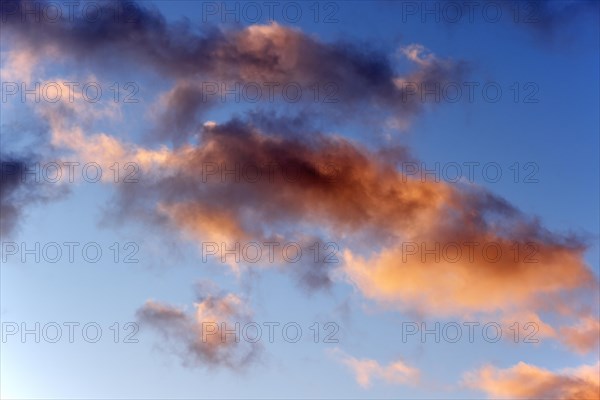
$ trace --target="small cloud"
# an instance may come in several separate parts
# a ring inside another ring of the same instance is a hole
[[[214,293],[214,286],[204,283],[196,288],[198,299],[193,305],[193,312],[188,312],[183,308],[177,307],[152,300],[148,300],[136,313],[141,324],[156,329],[162,334],[171,350],[181,358],[185,367],[226,367],[236,370],[240,370],[251,364],[259,355],[261,348],[259,343],[250,343],[233,336],[230,332],[240,325],[249,321],[251,313],[244,305],[243,299],[234,294]]]
[[[420,372],[417,368],[412,367],[400,360],[395,361],[385,365],[381,365],[376,360],[368,359],[358,359],[347,354],[337,348],[329,352],[330,354],[351,369],[354,373],[358,384],[364,388],[370,387],[374,380],[380,380],[386,383],[402,385],[415,383],[419,380]]]

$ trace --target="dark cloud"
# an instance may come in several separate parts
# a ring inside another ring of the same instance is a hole
[[[587,17],[592,17],[597,24],[600,10],[598,1],[590,0],[560,1],[552,0],[530,0],[524,1],[515,0],[511,1],[505,1],[496,3],[502,6],[505,13],[510,16],[516,26],[533,31],[546,41],[556,39],[575,24],[587,21]]]
[[[22,185],[21,178],[26,162],[15,158],[2,156],[0,160],[1,169],[0,174],[0,232],[4,236],[11,232],[15,229],[17,221],[21,214],[22,200],[20,200],[18,195],[19,189]]]
[[[424,100],[410,91],[416,86],[446,83],[463,79],[469,69],[465,62],[440,59],[431,55],[422,59],[421,49],[410,56],[416,70],[400,72],[390,58],[367,44],[343,42],[331,43],[322,42],[298,30],[274,24],[220,30],[209,26],[193,27],[187,22],[169,23],[156,9],[135,3],[103,2],[97,19],[89,20],[77,13],[71,21],[64,14],[61,20],[51,21],[44,18],[37,22],[34,17],[21,18],[23,10],[45,2],[21,0],[9,2],[3,8],[4,29],[19,46],[27,47],[53,58],[55,54],[94,66],[103,65],[121,69],[123,65],[133,65],[141,70],[155,70],[168,79],[176,79],[179,83],[165,98],[164,124],[159,124],[158,138],[172,137],[177,144],[196,131],[198,113],[216,105],[220,100],[236,101],[236,96],[225,94],[238,83],[237,95],[253,84],[250,98],[256,98],[256,86],[261,91],[257,101],[262,104],[283,103],[296,109],[307,107],[313,115],[341,120],[354,119],[380,119],[383,115],[407,120],[421,110],[425,103],[431,101],[432,95]],[[406,87],[408,81],[414,87]]]
[[[192,28],[183,23],[170,26],[158,10],[133,2],[110,1],[94,2],[95,7],[88,14],[78,7],[71,17],[64,6],[59,19],[50,19],[41,12],[51,2],[32,0],[10,0],[2,3],[1,16],[5,33],[16,35],[15,39],[21,44],[40,50],[49,47],[58,47],[64,55],[70,55],[81,61],[92,59],[96,61],[106,59],[115,62],[122,62],[123,57],[135,58],[139,61],[173,74],[193,74],[202,71],[210,53],[212,44],[219,41],[208,32],[205,37],[194,34]],[[212,33],[219,34],[215,29]]]
[[[40,171],[40,160],[39,156],[12,153],[8,154],[0,154],[0,234],[5,238],[15,233],[18,228],[19,220],[23,218],[27,206],[37,203],[43,203],[61,198],[68,193],[68,189],[45,181]]]
[[[188,81],[178,82],[168,93],[164,94],[156,107],[157,117],[156,125],[153,129],[153,136],[162,141],[167,141],[171,140],[177,145],[181,145],[187,140],[191,133],[199,132],[201,128],[200,118],[207,110],[215,105],[216,101],[212,98],[209,99],[200,86]]]

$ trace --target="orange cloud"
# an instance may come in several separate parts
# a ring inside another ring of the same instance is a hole
[[[593,365],[586,365],[573,369],[567,369],[555,372],[521,362],[514,366],[506,369],[499,369],[488,365],[477,371],[466,373],[463,384],[468,387],[486,392],[489,398],[548,399],[574,400],[579,399],[593,400],[600,399],[600,362]]]
[[[204,124],[199,144],[155,151],[133,146],[127,146],[101,135],[86,141],[81,137],[62,143],[91,158],[105,154],[139,161],[146,182],[121,188],[125,201],[118,204],[129,210],[151,206],[173,226],[199,241],[263,240],[273,237],[289,239],[318,228],[344,247],[342,271],[365,297],[398,309],[445,317],[478,314],[499,315],[503,319],[523,312],[535,315],[544,329],[545,337],[554,337],[555,331],[536,316],[548,304],[562,303],[567,315],[577,314],[580,300],[567,300],[575,292],[585,300],[597,295],[597,279],[582,258],[587,246],[580,240],[548,231],[537,220],[527,217],[503,199],[473,185],[452,185],[444,182],[422,181],[403,175],[396,167],[397,162],[409,159],[406,149],[397,149],[386,152],[371,152],[346,139],[314,133],[303,138],[290,129],[290,121],[264,117],[257,122],[235,119],[225,124]],[[241,177],[241,169],[251,167],[253,179]],[[324,165],[334,166],[332,170],[318,167]],[[450,247],[450,255],[439,254]]]
[[[463,315],[475,312],[515,312],[524,306],[533,307],[540,295],[559,294],[563,291],[582,287],[595,278],[582,259],[582,250],[555,244],[543,244],[539,251],[539,263],[527,263],[522,260],[515,262],[511,248],[514,242],[486,232],[470,238],[460,237],[461,232],[457,230],[454,242],[450,238],[438,241],[434,235],[429,241],[426,237],[411,238],[395,247],[389,247],[369,258],[360,257],[347,250],[344,255],[348,277],[369,298],[395,305],[399,308],[416,310],[429,314],[444,316]],[[422,258],[420,254],[412,254],[414,246],[434,249],[436,244],[441,247],[456,243],[464,256],[459,262],[451,262],[441,257],[437,262],[433,253]],[[504,255],[495,262],[474,245],[462,245],[462,243],[495,243]],[[469,247],[474,250],[472,259],[468,258]],[[409,249],[412,255],[405,255]]]
[[[416,384],[420,376],[420,371],[416,368],[410,366],[400,360],[392,362],[385,366],[380,365],[376,360],[368,359],[358,359],[351,356],[347,355],[338,349],[334,349],[329,353],[337,358],[354,372],[357,383],[364,388],[370,387],[374,379],[381,380],[390,384]]]
[[[587,316],[589,317],[582,318],[578,324],[574,326],[561,327],[559,331],[561,339],[564,343],[575,350],[580,353],[586,353],[599,347],[600,343],[600,320],[596,317]]]
[[[126,146],[101,134],[86,141],[80,132],[62,134],[63,141],[85,156],[138,160],[149,183],[126,187],[128,207],[137,207],[135,200],[151,202],[157,211],[188,236],[199,240],[236,241],[273,237],[286,238],[317,228],[345,244],[343,273],[366,297],[402,310],[441,316],[462,316],[477,313],[500,313],[503,319],[522,312],[538,313],[548,301],[570,304],[562,298],[571,292],[594,293],[596,279],[582,258],[586,246],[577,239],[550,232],[499,197],[473,185],[453,185],[443,182],[423,182],[404,175],[396,169],[395,162],[407,159],[406,150],[400,149],[386,153],[371,152],[346,139],[315,134],[308,138],[276,133],[278,128],[289,121],[268,120],[270,126],[264,129],[241,120],[234,120],[224,125],[204,124],[200,143],[171,150],[152,151],[139,147]],[[256,180],[240,177],[242,169],[250,164]],[[319,166],[332,165],[334,173]],[[552,328],[548,327],[546,336],[553,336]],[[277,165],[275,174],[268,168]]]

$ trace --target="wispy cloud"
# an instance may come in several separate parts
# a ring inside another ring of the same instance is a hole
[[[386,365],[382,365],[374,359],[358,359],[347,354],[336,348],[328,353],[352,370],[355,375],[356,381],[362,388],[368,388],[376,381],[382,381],[388,384],[405,385],[413,385],[418,384],[420,377],[420,371],[400,360],[392,362]]]
[[[260,343],[250,343],[234,337],[222,337],[221,327],[224,323],[226,329],[234,330],[236,324],[243,323],[250,320],[251,312],[244,303],[243,299],[232,293],[223,293],[215,290],[212,286],[205,283],[196,286],[197,298],[191,311],[152,300],[148,300],[137,312],[137,316],[142,328],[150,327],[159,331],[172,351],[179,355],[184,365],[191,367],[211,368],[218,367],[226,367],[238,370],[242,369],[256,361],[260,354],[261,348]]]

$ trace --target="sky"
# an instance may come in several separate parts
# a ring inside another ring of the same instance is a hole
[[[0,4],[0,323],[0,397],[8,399],[318,398],[335,399],[600,399],[600,247],[600,134],[600,8],[596,1],[387,1],[257,2],[176,0],[126,1],[6,1]]]

